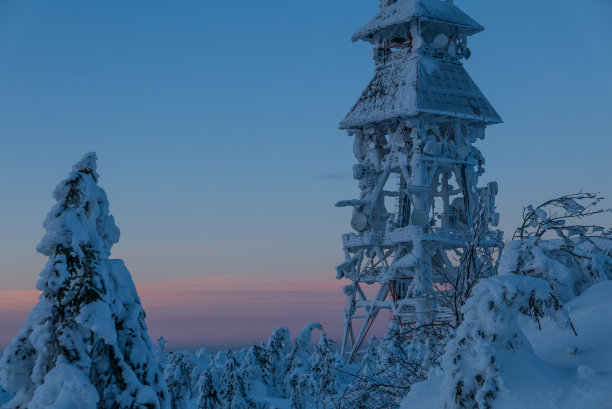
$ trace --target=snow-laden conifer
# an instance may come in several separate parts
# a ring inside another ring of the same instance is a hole
[[[309,362],[311,370],[311,375],[314,393],[320,402],[325,402],[332,396],[337,393],[337,383],[338,369],[340,362],[340,358],[327,338],[326,333],[322,333],[319,342],[315,348]]]
[[[287,358],[291,349],[289,329],[284,327],[278,327],[269,338],[267,345],[269,366],[270,370],[270,386],[274,392],[282,394],[284,377],[287,370]]]
[[[199,382],[199,388],[198,409],[223,409],[223,406],[219,398],[218,392],[214,386],[213,377],[211,370],[207,369],[200,377]]]
[[[192,392],[195,392],[197,380],[193,373],[197,367],[196,356],[187,351],[179,351],[169,354],[164,373],[170,396],[172,409],[182,409],[186,407],[187,401],[191,398]]]
[[[121,260],[109,260],[112,245],[119,240],[119,230],[110,214],[106,193],[97,184],[96,155],[90,152],[74,165],[68,178],[59,184],[52,195],[57,201],[44,222],[46,233],[38,247],[38,251],[49,258],[37,284],[37,289],[43,292],[19,334],[4,351],[0,364],[0,381],[4,387],[16,393],[6,408],[75,408],[84,409],[105,408],[168,408],[168,398],[165,382],[159,371],[144,319],[145,315],[130,274]]]
[[[293,374],[289,382],[290,394],[290,401],[291,409],[308,409],[313,400],[312,395],[313,391],[311,378],[309,374]]]
[[[369,341],[367,350],[362,360],[362,365],[360,373],[362,377],[366,377],[367,378],[375,376],[377,372],[378,354],[378,348],[376,336],[372,336]]]
[[[160,337],[155,344],[155,354],[160,372],[163,373],[168,361],[168,354],[165,349],[166,341],[165,337]]]
[[[219,397],[227,409],[247,409],[253,406],[253,403],[248,395],[244,379],[240,376],[238,356],[234,351],[228,351],[226,357],[224,372],[219,382]]]
[[[407,356],[405,348],[405,340],[401,330],[401,328],[397,320],[394,320],[390,322],[385,338],[380,342],[378,356],[379,358],[377,375],[383,375],[394,381],[399,380],[402,376],[402,363],[406,361]]]
[[[286,390],[291,390],[290,382],[294,382],[293,378],[302,374],[309,372],[309,360],[310,356],[309,351],[309,345],[313,331],[316,329],[322,330],[323,328],[319,322],[310,322],[301,331],[296,339],[287,363],[287,375],[285,376]]]
[[[242,379],[246,393],[251,395],[255,383],[263,384],[266,388],[271,389],[271,381],[272,373],[269,360],[269,352],[265,346],[253,344],[248,350],[241,364],[237,375]]]

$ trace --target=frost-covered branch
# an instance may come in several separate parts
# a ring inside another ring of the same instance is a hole
[[[578,235],[585,235],[600,232],[604,232],[604,229],[598,226],[580,225],[567,225],[568,221],[572,219],[582,219],[603,213],[612,212],[612,209],[604,209],[598,208],[604,198],[595,193],[575,193],[552,199],[545,202],[536,207],[530,205],[523,209],[523,221],[521,225],[514,234],[514,239],[518,239],[522,240],[531,237],[541,237],[549,231],[554,231],[563,238]],[[604,233],[610,234],[610,230]]]

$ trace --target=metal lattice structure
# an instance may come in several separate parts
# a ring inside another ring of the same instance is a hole
[[[501,119],[463,67],[462,60],[470,56],[466,38],[484,29],[450,1],[434,0],[381,0],[380,13],[353,36],[353,41],[363,40],[374,44],[375,76],[339,127],[354,137],[354,153],[358,162],[352,169],[361,191],[358,199],[337,202],[338,207],[353,207],[352,226],[355,232],[343,235],[345,261],[336,268],[338,279],[347,278],[353,282],[343,288],[348,299],[345,315],[342,350],[352,362],[358,352],[372,324],[382,310],[389,310],[401,326],[417,325],[445,319],[434,304],[434,292],[439,291],[457,271],[457,260],[466,249],[466,233],[472,228],[477,211],[494,227],[500,217],[494,210],[498,184],[494,182],[479,188],[476,183],[484,171],[484,159],[473,143],[484,138],[486,125],[500,123]],[[367,299],[365,285],[377,285],[376,297]],[[491,231],[491,247],[500,237],[499,231]]]

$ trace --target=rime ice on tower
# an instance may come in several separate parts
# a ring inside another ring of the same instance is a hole
[[[424,324],[445,319],[432,304],[433,288],[444,288],[443,284],[455,273],[457,262],[466,248],[466,239],[478,214],[484,214],[489,224],[496,227],[500,215],[493,211],[497,185],[494,181],[483,187],[477,187],[478,177],[484,173],[484,159],[474,143],[485,136],[485,126],[503,121],[464,69],[461,60],[469,58],[468,37],[484,29],[450,1],[432,0],[381,0],[380,13],[351,37],[353,41],[363,40],[372,43],[376,68],[374,78],[339,126],[354,137],[354,153],[358,162],[352,169],[361,191],[359,199],[337,202],[338,207],[353,207],[351,225],[356,232],[343,235],[345,262],[337,267],[338,279],[346,277],[353,283],[344,287],[349,304],[345,311],[345,329],[342,350],[353,360],[374,321],[382,309],[390,310],[400,326]],[[364,284],[378,286],[377,297],[368,300],[363,289]],[[486,245],[494,246],[501,234],[495,230]]]

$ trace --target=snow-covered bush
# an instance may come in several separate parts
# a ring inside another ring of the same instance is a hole
[[[524,209],[522,225],[517,229],[513,241],[507,245],[501,260],[501,271],[541,278],[548,281],[555,292],[563,301],[568,301],[581,293],[595,282],[612,278],[612,257],[602,244],[607,244],[612,237],[610,230],[594,225],[582,225],[570,224],[574,220],[580,220],[593,215],[611,211],[607,209],[597,209],[602,198],[593,193],[580,193],[564,196],[550,200],[536,207],[530,206]]]
[[[6,408],[143,408],[167,408],[169,401],[165,381],[159,370],[144,320],[145,315],[129,272],[121,260],[109,260],[111,246],[119,240],[119,230],[110,214],[106,193],[97,184],[96,155],[90,152],[74,165],[68,178],[59,184],[52,195],[57,201],[44,222],[46,233],[38,247],[38,251],[49,258],[37,284],[37,289],[43,292],[19,334],[5,350],[0,361],[0,384],[16,393]]]
[[[507,274],[483,280],[474,288],[474,293],[463,308],[464,321],[446,347],[442,362],[442,369],[445,374],[443,389],[446,408],[493,408],[492,403],[504,385],[503,378],[502,357],[507,351],[532,353],[530,346],[518,325],[518,315],[530,317],[537,322],[544,316],[553,318],[561,327],[572,328],[567,312],[558,301],[548,283],[544,280],[531,277],[523,277],[512,274]]]
[[[604,244],[609,245],[610,232],[598,226],[573,225],[569,223],[572,219],[580,219],[610,210],[595,208],[601,200],[596,194],[580,194],[564,196],[548,201],[537,207],[525,207],[523,223],[517,230],[513,241],[507,245],[501,258],[499,276],[482,280],[474,287],[471,296],[462,309],[463,321],[447,345],[442,362],[442,369],[445,375],[443,389],[446,408],[492,408],[495,400],[504,388],[504,374],[511,369],[512,361],[521,355],[528,356],[531,361],[537,360],[529,343],[519,326],[519,317],[529,317],[540,326],[540,320],[545,317],[554,320],[558,325],[576,333],[563,303],[577,296],[594,283],[612,277],[612,259]]]

